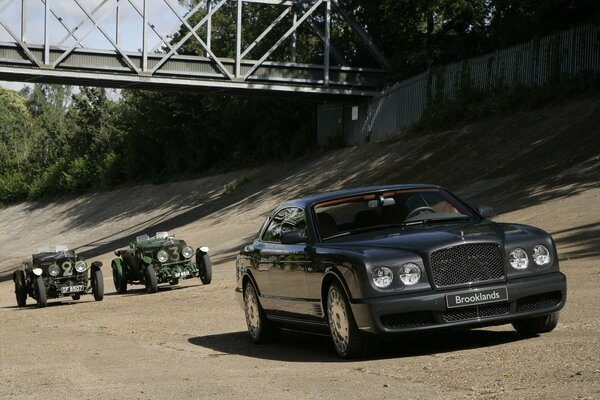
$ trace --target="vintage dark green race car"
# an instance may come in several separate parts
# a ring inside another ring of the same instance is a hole
[[[104,295],[103,276],[101,269],[102,263],[99,261],[95,261],[88,265],[85,260],[64,246],[57,246],[56,251],[41,250],[36,254],[32,254],[32,260],[26,260],[21,268],[13,272],[13,278],[18,307],[24,307],[28,295],[36,300],[38,307],[46,307],[48,298],[56,298],[69,296],[76,300],[83,294],[92,293],[96,301],[101,301]],[[90,275],[88,279],[88,271],[90,271]]]
[[[134,242],[130,243],[128,248],[115,250],[117,258],[113,259],[111,264],[114,284],[117,292],[121,294],[127,292],[127,284],[144,284],[148,293],[154,293],[158,291],[158,284],[162,283],[177,284],[180,279],[187,279],[195,277],[199,277],[203,284],[209,284],[212,279],[212,267],[207,247],[201,247],[194,251],[184,240],[176,239],[165,232],[157,232],[153,238],[146,235],[138,236]]]

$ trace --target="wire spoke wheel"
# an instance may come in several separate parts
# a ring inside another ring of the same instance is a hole
[[[327,305],[329,325],[337,352],[343,354],[347,352],[350,338],[349,331],[349,319],[345,301],[337,286],[332,286],[329,292]]]

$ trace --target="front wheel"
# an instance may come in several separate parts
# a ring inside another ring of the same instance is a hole
[[[104,294],[104,289],[103,274],[100,269],[96,269],[92,271],[91,275],[92,291],[95,301],[102,301]]]
[[[147,293],[155,293],[158,291],[157,280],[156,272],[153,266],[154,265],[149,264],[144,266],[145,270],[145,284]]]
[[[25,307],[26,305],[27,293],[25,285],[25,277],[23,271],[19,270],[15,272],[14,277],[15,289],[16,299],[18,307]]]
[[[199,252],[197,253],[196,260],[197,266],[199,270],[199,276],[202,283],[206,285],[211,283],[212,279],[212,264],[209,255],[205,253]]]
[[[334,283],[329,287],[327,298],[327,314],[328,322],[335,347],[339,356],[343,358],[355,358],[369,353],[375,350],[377,343],[374,337],[369,337],[359,331],[353,317],[347,297],[344,291],[338,283]]]
[[[44,281],[42,277],[43,276],[37,276],[34,282],[34,288],[36,297],[37,305],[38,307],[42,308],[47,306],[47,300],[46,289]]]
[[[252,283],[249,282],[245,285],[243,294],[245,314],[248,332],[255,343],[264,343],[270,341],[275,337],[276,329],[266,317],[265,313],[259,302],[257,293]]]
[[[534,317],[513,322],[512,324],[515,330],[521,335],[531,337],[529,336],[534,336],[540,333],[544,333],[552,331],[557,325],[559,320],[559,313],[558,312],[538,317]]]
[[[114,285],[117,293],[122,294],[126,293],[127,289],[127,279],[125,275],[125,272],[122,265],[117,263],[118,262],[113,261],[112,266],[112,273]]]

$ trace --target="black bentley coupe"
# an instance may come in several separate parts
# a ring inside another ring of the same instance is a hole
[[[237,292],[244,308],[248,330],[254,342],[269,341],[281,328],[331,334],[337,353],[344,358],[356,357],[370,352],[377,345],[379,337],[419,331],[446,329],[462,329],[511,323],[518,333],[528,336],[553,330],[557,326],[559,311],[566,302],[566,277],[560,272],[556,247],[550,235],[535,227],[509,223],[496,223],[487,219],[493,215],[493,209],[484,206],[473,208],[439,185],[394,185],[337,191],[289,201],[279,205],[269,216],[253,241],[241,250],[236,261]]]

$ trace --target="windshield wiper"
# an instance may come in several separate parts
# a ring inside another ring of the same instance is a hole
[[[427,218],[403,223],[407,226],[425,224],[430,223],[443,222],[454,221],[469,220],[472,218],[471,217],[464,215],[460,215],[462,216],[447,217],[439,218]]]

